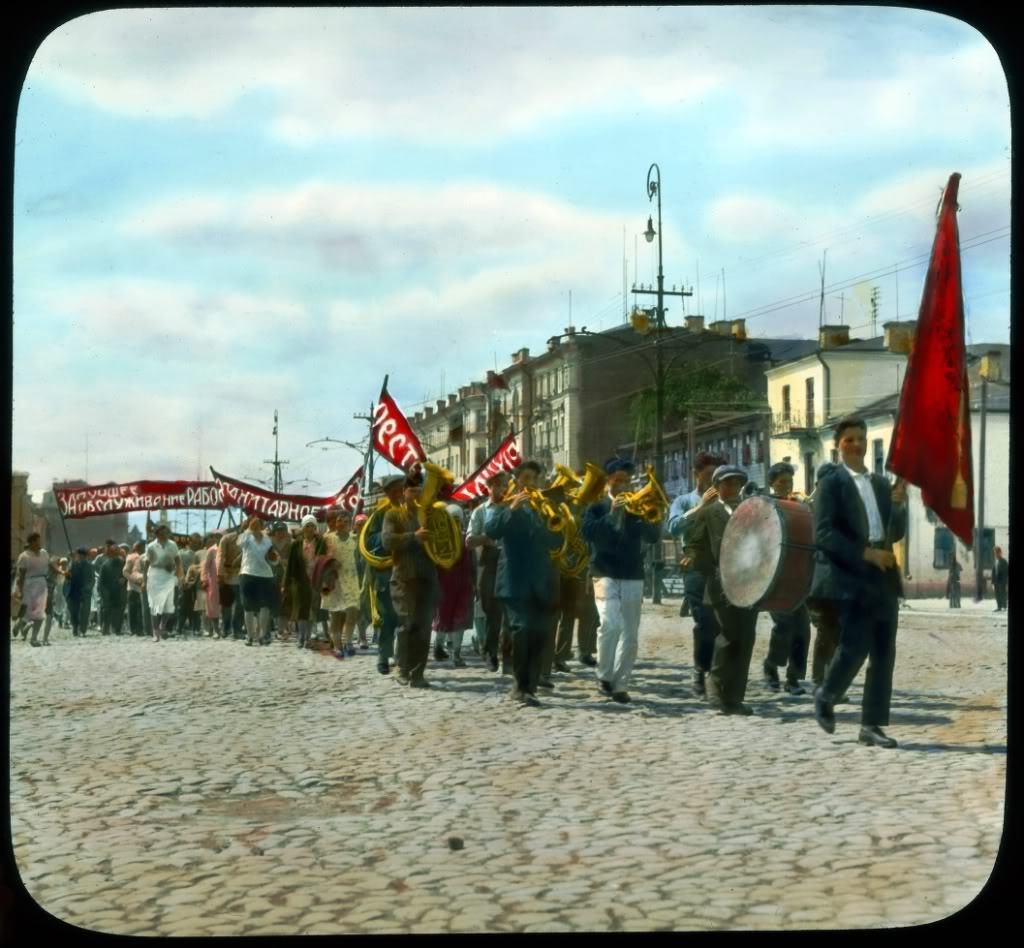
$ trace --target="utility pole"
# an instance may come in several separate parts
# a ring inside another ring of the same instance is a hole
[[[274,415],[274,421],[273,434],[275,441],[275,454],[273,460],[266,460],[262,463],[273,465],[274,473],[273,489],[274,493],[281,493],[283,486],[283,478],[281,474],[281,467],[290,462],[287,460],[280,460],[278,449],[278,412],[275,408]]]
[[[819,331],[824,324],[825,316],[825,277],[827,258],[827,247],[823,252],[823,258],[819,267],[820,281],[821,287],[820,291],[819,312]]]
[[[873,339],[877,332],[877,319],[879,306],[880,290],[876,285],[872,290],[870,301],[871,311],[871,334]]]
[[[985,509],[985,470],[987,388],[988,374],[987,366],[982,367],[981,378],[980,444],[978,502],[978,518],[975,537],[975,589],[974,602],[981,602],[984,597],[983,593],[984,585],[983,568]],[[970,412],[969,388],[968,390],[967,411]]]
[[[372,488],[373,482],[373,462],[375,453],[374,448],[373,430],[374,416],[374,404],[370,403],[368,415],[354,414],[352,419],[366,421],[369,425],[369,432],[367,448],[363,468],[363,483],[357,512],[362,512],[365,500]]]

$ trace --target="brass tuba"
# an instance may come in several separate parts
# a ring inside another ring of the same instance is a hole
[[[365,561],[374,569],[382,571],[393,567],[393,557],[389,555],[385,556],[378,556],[370,551],[366,544],[368,536],[376,531],[375,522],[391,508],[391,504],[387,497],[383,497],[378,503],[373,512],[363,525],[358,538],[358,548]]]
[[[555,556],[561,573],[570,578],[578,578],[589,565],[591,557],[589,544],[582,537],[582,517],[585,509],[596,501],[604,491],[607,477],[603,469],[587,461],[583,478],[568,469],[558,465],[559,479],[555,483],[575,483],[575,488],[568,493],[570,503],[562,504],[566,520],[565,539],[561,548]]]
[[[416,510],[420,527],[428,530],[430,534],[424,544],[425,552],[436,565],[444,569],[450,569],[459,559],[462,553],[462,533],[459,526],[448,512],[444,503],[435,499],[442,484],[454,484],[454,477],[450,472],[430,462],[423,462],[425,477],[421,492],[416,502]]]
[[[626,501],[625,506],[626,510],[649,523],[660,523],[664,518],[670,505],[668,498],[655,476],[655,471],[653,465],[647,465],[647,484],[639,491],[625,494]]]

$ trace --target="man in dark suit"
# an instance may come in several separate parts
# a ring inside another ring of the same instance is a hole
[[[535,694],[539,684],[542,660],[551,617],[558,604],[559,590],[556,571],[552,567],[550,553],[562,546],[562,537],[547,528],[540,515],[530,505],[526,489],[535,487],[542,470],[537,462],[527,461],[516,471],[516,486],[498,502],[488,505],[485,523],[485,535],[503,543],[495,585],[495,594],[505,607],[512,643],[512,658],[515,683],[510,695],[516,702],[529,706],[540,706]]]
[[[706,493],[693,517],[694,523],[687,529],[684,555],[705,578],[704,603],[714,610],[718,625],[707,683],[707,697],[710,705],[723,714],[751,715],[752,709],[743,703],[755,638],[757,611],[733,606],[725,597],[720,578],[720,551],[723,534],[735,507],[739,504],[741,491],[747,480],[746,474],[738,467],[723,465],[715,470],[712,480],[712,489]]]
[[[387,675],[390,671],[390,661],[395,653],[395,638],[399,620],[392,601],[390,585],[393,569],[373,569],[367,564],[370,573],[363,581],[373,585],[380,625],[377,643],[378,647],[378,660],[377,669],[380,674]],[[383,478],[379,483],[380,489],[394,509],[399,507],[403,501],[405,477],[401,475],[391,475]],[[373,521],[373,530],[365,538],[365,546],[372,555],[382,557],[387,556],[382,542],[383,516]]]
[[[1003,557],[1001,548],[996,547],[994,551],[996,559],[991,577],[997,604],[995,611],[1005,611],[1007,607],[1008,577],[1008,561]]]
[[[899,479],[892,487],[885,477],[869,473],[863,462],[867,444],[866,423],[857,417],[846,417],[837,424],[834,440],[842,461],[818,483],[814,505],[816,557],[812,594],[837,602],[841,632],[837,651],[815,696],[815,718],[827,734],[835,731],[833,705],[853,681],[867,657],[869,662],[865,680],[859,741],[871,745],[895,748],[896,742],[881,731],[889,722],[899,597],[901,584],[892,546],[906,534],[906,485]]]
[[[393,564],[390,584],[391,600],[399,621],[397,655],[398,683],[415,688],[430,688],[430,683],[425,680],[424,674],[429,655],[432,621],[439,597],[439,584],[436,567],[423,546],[430,534],[428,529],[419,526],[416,504],[424,480],[419,471],[408,475],[405,481],[404,502],[401,507],[389,509],[385,514],[381,535],[381,544],[385,553],[393,556]]]

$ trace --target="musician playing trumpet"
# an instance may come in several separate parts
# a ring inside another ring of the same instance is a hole
[[[588,507],[584,514],[582,534],[591,546],[591,569],[594,580],[594,593],[599,616],[597,676],[601,693],[620,703],[627,703],[630,699],[626,689],[638,651],[638,636],[643,590],[643,544],[660,542],[662,522],[652,522],[628,509],[626,495],[634,468],[632,462],[617,457],[610,460],[603,466],[607,475],[606,496]]]

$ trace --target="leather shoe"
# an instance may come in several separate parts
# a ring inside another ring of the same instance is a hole
[[[499,668],[499,663],[498,658],[494,656],[490,656],[488,660],[489,669],[493,672],[497,672]]]
[[[888,748],[894,748],[898,746],[897,741],[885,735],[881,728],[877,726],[872,726],[868,727],[862,726],[858,738],[859,742],[867,745],[871,745]]]
[[[604,680],[599,680],[599,686],[601,693],[607,696],[611,696],[613,692],[611,683]]]
[[[400,674],[395,676],[393,680],[397,683],[402,686],[410,686],[410,679]]]
[[[693,679],[693,689],[696,696],[705,697],[707,693],[706,688],[705,672],[698,670],[694,672]]]
[[[754,710],[748,705],[741,703],[734,705],[724,705],[719,708],[719,713],[728,716],[751,716]]]
[[[556,661],[553,666],[554,670],[563,673],[571,673],[571,669],[565,662],[561,661]]]
[[[381,662],[377,664],[377,669],[380,674],[385,675],[389,674],[389,664],[386,662]]]
[[[535,696],[531,694],[526,694],[524,704],[529,707],[541,707],[541,703],[539,701]]]
[[[409,687],[416,689],[428,689],[434,686],[428,681],[422,678],[418,678],[409,680]]]
[[[551,680],[547,678],[541,678],[538,682],[537,686],[541,689],[546,690],[554,690],[555,686]]]
[[[778,691],[780,687],[780,682],[777,668],[765,660],[763,667],[765,684],[772,690]]]
[[[806,693],[805,689],[798,682],[792,681],[787,681],[785,687],[786,692],[791,695],[798,696]]]
[[[631,699],[628,693],[624,691],[620,691],[612,693],[612,700],[622,704],[629,703]]]
[[[448,653],[441,648],[435,647],[433,654],[436,661],[446,661],[449,657]]]
[[[819,725],[826,733],[831,734],[835,732],[835,725],[834,710],[831,704],[824,701],[820,694],[820,688],[815,694],[815,704],[814,711],[816,720]]]
[[[579,662],[589,667],[596,667],[597,663],[596,659],[592,655],[588,654],[584,654],[579,657]]]

